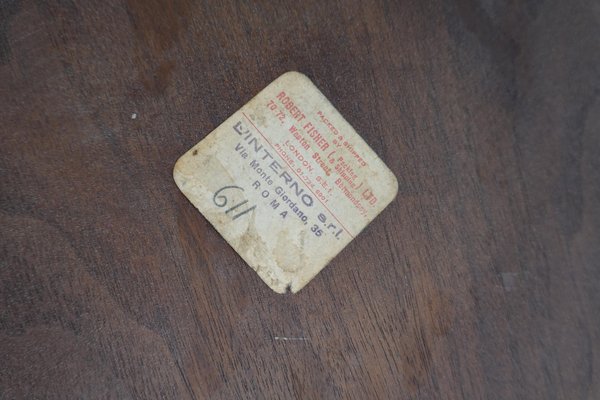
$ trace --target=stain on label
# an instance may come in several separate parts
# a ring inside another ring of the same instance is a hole
[[[392,201],[397,192],[397,180],[393,174],[309,79],[299,72],[288,72],[278,78],[179,159],[174,168],[174,180],[184,194],[271,289],[279,293],[296,292],[302,288],[368,224]]]

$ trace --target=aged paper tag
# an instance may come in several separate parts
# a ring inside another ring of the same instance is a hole
[[[174,179],[179,188],[270,288],[279,293],[296,292],[302,288],[370,222],[390,203],[397,193],[397,181],[393,174],[309,79],[299,72],[288,72],[278,78],[179,159],[174,168]]]

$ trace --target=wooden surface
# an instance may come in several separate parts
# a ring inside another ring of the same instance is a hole
[[[273,3],[136,0],[96,2],[4,0],[0,2],[0,398],[403,399],[600,399],[600,9],[596,0],[336,2],[320,1]],[[178,191],[171,177],[174,161],[276,77],[290,69],[307,74],[397,175],[401,187],[397,199],[298,295],[277,295],[271,291]]]

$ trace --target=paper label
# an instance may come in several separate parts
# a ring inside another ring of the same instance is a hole
[[[299,291],[371,221],[390,203],[397,193],[397,181],[393,174],[309,79],[299,72],[288,72],[278,78],[179,159],[174,168],[174,181],[185,195],[270,288],[279,293]]]

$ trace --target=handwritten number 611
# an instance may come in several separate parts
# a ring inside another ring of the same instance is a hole
[[[223,207],[227,206],[228,202],[228,198],[226,194],[220,194],[230,189],[232,190],[236,189],[239,190],[244,191],[244,189],[238,186],[224,186],[215,192],[213,198],[213,203],[218,207]],[[243,206],[247,204],[249,200],[244,200],[239,203],[232,206],[225,211],[225,214],[229,214]],[[246,214],[255,209],[256,209],[256,205],[248,208],[233,215],[232,220],[234,220]]]

